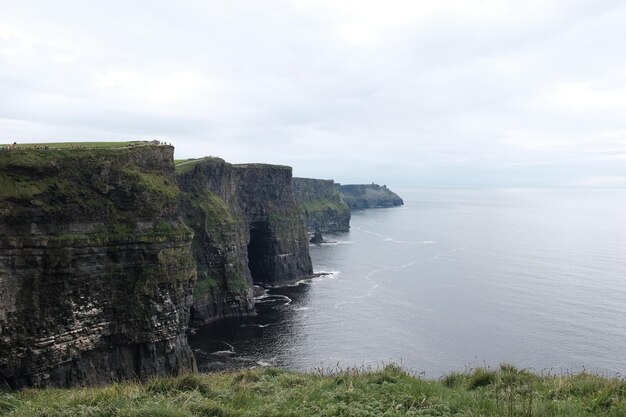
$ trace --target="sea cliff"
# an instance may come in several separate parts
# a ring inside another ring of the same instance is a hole
[[[333,180],[327,180],[304,178],[294,178],[293,181],[295,198],[302,210],[306,226],[310,233],[320,232],[325,233],[341,232],[349,230],[351,213],[343,195],[339,192]]]
[[[400,206],[404,204],[403,200],[397,194],[393,192],[384,185],[373,184],[355,184],[343,185],[337,184],[339,192],[343,195],[349,207],[353,210],[369,208],[376,208]]]
[[[178,202],[179,194],[174,174],[173,147],[148,144],[131,144],[117,148],[13,149],[0,152],[0,384],[13,388],[47,385],[63,386],[107,383],[121,379],[140,378],[195,370],[195,360],[185,338],[196,271],[190,247],[192,232],[181,220]]]
[[[227,316],[250,314],[253,310],[252,283],[275,285],[307,277],[313,273],[308,247],[307,235],[296,203],[293,196],[291,167],[261,164],[231,165],[218,158],[193,159],[177,163],[177,180],[182,191],[181,205],[185,220],[194,231],[193,249],[198,271],[198,282],[194,290],[194,302],[192,310],[192,322],[196,324]]]
[[[403,205],[403,200],[395,193],[388,189],[385,185],[381,186],[376,184],[358,184],[342,185],[330,180],[303,178],[293,178],[295,199],[300,206],[307,229],[311,234],[344,232],[349,230],[350,226],[351,211],[368,208],[393,207]]]

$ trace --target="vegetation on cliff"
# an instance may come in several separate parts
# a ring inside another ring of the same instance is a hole
[[[344,197],[350,209],[358,209],[401,206],[405,203],[399,196],[384,185],[383,186],[373,183],[371,184],[358,184],[338,185],[339,190]]]
[[[378,372],[347,371],[306,374],[270,369],[243,370],[238,372],[197,375],[182,375],[177,377],[153,379],[143,383],[121,383],[95,388],[28,390],[15,393],[0,394],[0,414],[7,416],[59,416],[147,416],[176,417],[199,416],[307,416],[496,416],[500,417],[527,416],[563,416],[572,417],[595,416],[624,416],[626,412],[626,381],[587,374],[540,376],[504,365],[498,370],[477,369],[471,372],[450,375],[438,381],[425,380],[411,376],[395,366],[388,366]]]
[[[222,317],[247,314],[253,311],[252,279],[247,264],[247,243],[248,227],[236,205],[236,200],[232,194],[235,190],[229,166],[223,159],[212,157],[175,161],[177,181],[181,191],[180,204],[185,223],[194,231],[192,246],[198,274],[198,278],[193,293],[194,302],[191,313],[191,322],[196,325]]]
[[[306,226],[310,233],[320,232],[327,233],[345,231],[349,231],[351,212],[344,198],[339,192],[333,180],[326,180],[303,178],[293,178],[294,196],[301,209]]]
[[[90,144],[60,144],[20,146],[16,149],[0,151],[0,198],[4,206],[0,216],[7,217],[13,222],[37,219],[49,219],[53,221],[72,220],[101,216],[116,223],[126,223],[127,217],[155,218],[164,210],[174,211],[177,203],[178,189],[171,176],[163,175],[163,167],[170,163],[167,159],[173,152],[173,148],[165,147],[169,152],[161,152],[160,147],[148,142],[129,142],[106,146],[100,143]],[[120,212],[118,202],[132,199],[138,202],[123,209],[125,215],[117,216]],[[148,200],[155,204],[141,204]]]

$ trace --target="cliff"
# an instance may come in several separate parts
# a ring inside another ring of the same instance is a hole
[[[198,272],[198,281],[194,290],[194,301],[191,313],[192,324],[198,324],[222,317],[244,315],[253,312],[252,278],[248,266],[247,246],[249,238],[248,227],[238,203],[235,177],[231,165],[218,158],[206,158],[198,160],[187,161],[177,166],[177,179],[181,192],[181,208],[186,222],[194,231],[192,247]]]
[[[263,164],[231,165],[218,158],[203,158],[178,162],[176,166],[178,183],[181,190],[181,206],[186,222],[195,232],[192,246],[198,270],[198,283],[194,291],[194,304],[192,310],[192,322],[199,323],[227,316],[247,314],[253,312],[252,283],[267,284],[278,284],[310,276],[312,272],[306,232],[293,196],[290,167]]]
[[[0,151],[0,384],[14,388],[36,385],[91,385],[131,378],[143,378],[195,369],[195,362],[185,336],[196,272],[190,246],[193,232],[180,221],[179,195],[174,172],[173,147],[138,143],[116,148],[32,148]]]
[[[350,209],[343,196],[338,190],[333,180],[326,180],[303,178],[293,178],[294,196],[301,208],[306,226],[309,232],[314,233],[318,231],[323,233],[327,233],[348,231],[350,227]]]
[[[249,225],[250,239],[248,245],[248,262],[254,283],[266,284],[280,284],[311,276],[313,271],[308,249],[308,238],[299,207],[294,199],[292,181],[292,168],[287,166],[259,164],[233,165],[236,174],[239,202]]]
[[[351,210],[370,208],[389,207],[400,206],[404,204],[403,200],[396,194],[390,190],[385,185],[381,186],[373,183],[371,184],[361,184],[343,185],[337,184],[338,189],[345,199]]]

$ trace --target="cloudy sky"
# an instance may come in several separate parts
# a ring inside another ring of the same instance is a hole
[[[342,183],[374,181],[391,185],[541,185],[626,186],[626,2],[609,0],[517,1],[467,0],[399,0],[111,1],[3,1],[0,17],[0,142],[92,141],[160,138],[175,145],[177,158],[217,155],[231,162],[266,162],[292,165],[295,175],[335,179]]]

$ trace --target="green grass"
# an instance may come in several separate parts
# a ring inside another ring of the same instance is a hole
[[[571,417],[594,416],[626,416],[626,384],[623,380],[606,378],[589,374],[540,376],[504,365],[498,370],[478,369],[465,373],[456,373],[439,380],[425,380],[411,376],[396,366],[389,366],[374,372],[353,369],[346,371],[322,371],[306,374],[270,369],[247,370],[231,373],[203,374],[154,379],[143,383],[120,383],[98,388],[54,389],[30,389],[15,393],[0,394],[0,415],[13,416],[178,416],[277,416],[468,416],[566,416]]]
[[[216,157],[208,156],[209,157],[197,158],[192,158],[180,160],[174,160],[175,168],[177,173],[182,173],[187,172],[191,170],[198,165],[202,163],[220,163],[225,164],[224,160]]]
[[[207,294],[218,287],[218,281],[211,277],[206,278],[197,280],[194,286],[193,292],[194,298],[198,298]]]
[[[48,147],[48,149],[72,149],[77,147],[84,148],[102,149],[109,148],[121,148],[146,145],[152,145],[152,142],[146,141],[126,141],[124,142],[61,142],[39,143],[26,144],[18,143],[17,146],[18,149],[27,148],[35,148]],[[0,144],[0,148],[5,148],[11,145],[9,144]]]
[[[299,203],[304,212],[307,213],[323,212],[327,211],[336,212],[349,211],[349,207],[347,205],[343,200],[331,198],[318,198],[313,200],[304,201]]]
[[[0,216],[7,216],[16,219],[26,219],[38,216],[58,220],[83,216],[109,218],[111,214],[120,213],[113,201],[137,202],[131,207],[125,207],[123,218],[131,217],[128,208],[141,218],[152,218],[156,212],[176,204],[179,193],[174,177],[163,172],[166,162],[157,167],[141,166],[141,161],[149,161],[151,157],[162,152],[152,142],[109,142],[105,143],[90,143],[93,147],[84,146],[74,143],[51,144],[55,148],[43,149],[38,145],[20,145],[14,150],[0,150],[0,206],[8,208]],[[150,201],[152,204],[140,204],[139,202]]]

